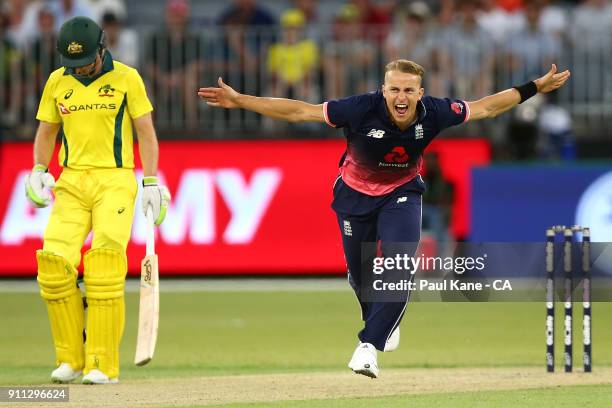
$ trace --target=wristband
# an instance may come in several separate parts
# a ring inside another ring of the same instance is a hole
[[[143,187],[150,186],[156,186],[158,182],[156,176],[145,176],[142,181]]]
[[[519,103],[520,104],[522,103],[528,99],[536,95],[538,92],[537,86],[534,81],[530,81],[522,85],[513,87],[515,89],[519,92],[521,99]]]
[[[33,172],[47,172],[47,167],[41,164],[37,164],[33,166],[32,171]]]

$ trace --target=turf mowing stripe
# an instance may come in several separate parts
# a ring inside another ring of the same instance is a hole
[[[304,400],[295,401],[290,400],[261,403],[236,403],[217,405],[187,405],[191,408],[199,407],[214,408],[246,408],[266,406],[272,408],[280,407],[287,408],[370,408],[374,407],[397,408],[409,407],[414,408],[451,407],[456,408],[489,407],[505,407],[540,408],[544,406],[567,407],[585,406],[594,407],[606,407],[612,405],[612,385],[593,385],[586,386],[574,386],[496,391],[488,391],[410,395],[400,395],[366,398],[347,398]]]

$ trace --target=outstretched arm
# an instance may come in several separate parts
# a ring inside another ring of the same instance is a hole
[[[240,108],[248,110],[276,119],[292,122],[302,122],[306,121],[319,122],[325,122],[324,112],[323,104],[316,105],[296,100],[280,98],[258,97],[239,93],[225,83],[219,78],[218,83],[219,87],[214,87],[200,88],[198,92],[198,96],[205,100],[209,106],[219,107],[231,109],[236,108]]]
[[[521,102],[521,95],[517,89],[511,88],[495,94],[487,96],[477,101],[467,102],[470,112],[470,116],[469,120],[476,120],[495,117],[511,109]],[[570,76],[569,69],[558,74],[556,65],[552,64],[550,71],[543,76],[533,81],[535,84],[538,93],[547,93],[557,89],[564,85]]]

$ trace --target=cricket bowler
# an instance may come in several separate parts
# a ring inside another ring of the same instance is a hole
[[[550,92],[562,86],[570,76],[570,71],[558,73],[555,65],[543,76],[527,83],[472,102],[425,96],[422,84],[425,71],[419,64],[406,60],[395,60],[386,65],[384,80],[381,90],[314,105],[296,100],[252,96],[238,93],[219,78],[218,87],[199,88],[198,94],[212,107],[247,109],[272,118],[293,122],[324,122],[335,128],[342,128],[347,140],[347,148],[340,162],[339,175],[333,187],[334,198],[332,207],[337,214],[350,283],[360,302],[364,327],[358,334],[359,342],[348,365],[356,373],[375,378],[379,376],[377,351],[393,351],[399,346],[399,326],[409,298],[408,289],[403,295],[402,301],[373,302],[361,299],[361,244],[367,242],[380,242],[382,249],[386,243],[418,243],[421,231],[421,199],[425,186],[420,174],[424,150],[437,134],[446,128],[470,121],[494,117],[512,108],[538,93]]]
[[[26,196],[37,207],[45,207],[51,203],[51,190],[55,197],[50,218],[44,234],[43,249],[36,252],[40,293],[46,304],[56,353],[56,369],[51,372],[51,381],[58,383],[68,383],[82,376],[83,384],[102,384],[117,383],[119,376],[119,348],[125,321],[124,289],[127,266],[126,249],[130,236],[138,187],[134,172],[132,124],[137,131],[140,155],[144,172],[142,199],[143,211],[151,206],[157,226],[164,220],[170,196],[166,188],[157,184],[158,145],[151,114],[153,109],[140,76],[136,70],[114,60],[105,48],[104,33],[93,20],[83,17],[75,17],[64,23],[58,35],[57,47],[63,67],[53,72],[46,82],[36,117],[39,123],[34,143],[34,167],[25,180]],[[81,249],[90,231],[94,233],[91,248],[83,256],[85,286],[88,311],[86,332],[84,322],[84,303],[77,285],[77,268],[81,261]],[[61,145],[58,158],[62,171],[57,183],[47,170],[60,128],[62,128]]]

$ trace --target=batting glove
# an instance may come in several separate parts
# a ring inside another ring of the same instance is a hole
[[[55,185],[55,179],[51,174],[47,172],[47,168],[41,164],[37,164],[33,168],[30,174],[26,175],[25,182],[25,192],[28,199],[35,207],[40,208],[46,207],[50,204],[52,197],[51,191]]]
[[[146,211],[149,206],[152,208],[155,225],[160,225],[163,221],[166,215],[168,204],[171,198],[171,196],[168,190],[165,186],[159,186],[157,182],[157,177],[153,176],[143,177],[142,209],[146,216]]]

